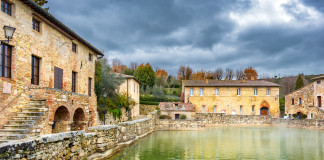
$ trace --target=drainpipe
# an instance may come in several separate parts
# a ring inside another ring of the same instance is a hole
[[[129,91],[128,87],[129,89],[128,84],[128,79],[126,79],[127,81],[127,98],[129,98],[128,93],[128,89]]]

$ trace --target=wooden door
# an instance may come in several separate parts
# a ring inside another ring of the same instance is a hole
[[[260,110],[260,115],[268,115],[268,108],[266,107],[262,107]]]
[[[180,114],[175,114],[175,119],[180,119]]]
[[[56,67],[54,69],[54,88],[61,89],[62,89],[63,79],[63,69]]]
[[[321,96],[316,97],[318,98],[318,107],[321,107],[322,106],[321,101]]]

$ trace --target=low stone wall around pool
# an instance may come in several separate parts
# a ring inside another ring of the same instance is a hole
[[[170,120],[162,119],[158,121],[157,120],[156,126],[156,130],[201,130],[205,128],[205,122],[200,120]]]
[[[324,129],[324,120],[312,119],[286,119],[272,118],[271,123],[272,126],[280,126],[289,127],[306,128],[311,128],[320,129]]]
[[[128,145],[154,131],[155,125],[155,119],[151,118],[143,119],[119,123],[118,125],[109,125],[89,127],[89,133],[82,131],[76,131],[46,135],[34,138],[26,139],[19,141],[14,141],[7,143],[0,144],[0,159],[72,159],[100,159],[111,155],[124,145]]]
[[[235,125],[240,125],[238,124],[245,125],[258,125],[265,124],[270,125],[271,123],[271,116],[267,116],[251,115],[229,115],[222,113],[196,113],[195,116],[196,119],[205,121],[206,124],[212,124]]]

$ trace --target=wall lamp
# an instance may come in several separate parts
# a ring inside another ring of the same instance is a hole
[[[4,40],[2,41],[7,41],[8,45],[11,38],[12,40],[15,30],[17,29],[13,27],[12,28],[9,24],[9,26],[5,26],[3,27],[5,36],[5,38],[8,38],[8,40]]]

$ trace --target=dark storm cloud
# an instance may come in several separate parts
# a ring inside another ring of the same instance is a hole
[[[296,74],[301,72],[306,73],[323,73],[320,69],[324,67],[323,60],[324,50],[323,45],[324,40],[323,30],[324,26],[323,17],[323,2],[315,0],[311,1],[307,0],[300,1],[296,0],[289,0],[285,2],[278,0],[269,1],[247,0],[207,0],[201,1],[191,0],[72,0],[49,1],[50,12],[75,31],[98,48],[105,51],[108,58],[117,57],[127,65],[131,60],[139,63],[148,62],[157,67],[167,69],[170,73],[175,74],[179,65],[189,65],[196,69],[214,70],[217,66],[236,68],[241,68],[249,66],[255,67],[261,72],[269,73]]]

